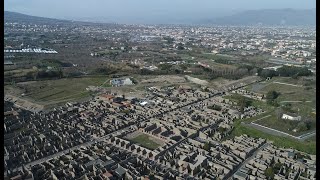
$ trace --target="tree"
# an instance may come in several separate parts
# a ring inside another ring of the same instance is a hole
[[[254,68],[250,70],[250,74],[253,75],[254,75],[258,72],[257,68]]]
[[[273,90],[271,91],[269,91],[266,96],[266,99],[274,100],[275,99],[281,94]]]
[[[258,75],[264,78],[271,77],[273,77],[277,75],[277,72],[272,70],[263,69],[259,72],[258,70]]]
[[[227,129],[222,127],[219,127],[218,130],[220,133],[224,133]]]
[[[278,174],[282,166],[282,164],[278,162],[279,163],[275,163],[275,165],[273,167],[274,173],[277,174]]]
[[[33,71],[29,72],[26,74],[26,78],[29,79],[31,79],[36,80],[37,74],[37,72],[31,72]]]
[[[212,109],[217,111],[221,111],[222,107],[221,109],[221,106],[217,105],[212,105],[214,106],[210,106],[207,108]]]
[[[244,113],[244,108],[250,106],[252,102],[250,99],[240,95],[238,95],[237,98],[237,103],[240,108],[240,112],[243,113]]]
[[[308,119],[305,121],[305,123],[307,130],[310,130],[312,127],[312,120]]]
[[[172,44],[173,43],[175,39],[170,37],[164,37],[165,41],[166,39],[168,44]]]
[[[298,131],[300,131],[300,132],[308,130],[308,128],[305,122],[300,122],[297,127]]]
[[[177,74],[180,74],[181,72],[181,70],[177,69],[176,69],[173,71]]]
[[[58,74],[60,80],[63,76],[63,72],[61,68],[58,69]]]
[[[267,178],[268,179],[273,179],[274,177],[274,171],[272,167],[270,167],[265,170],[265,175]]]
[[[206,142],[204,145],[203,149],[205,149],[207,151],[211,150],[210,149],[210,143]]]
[[[149,179],[151,180],[155,180],[156,179],[154,175],[155,174],[151,174],[150,176],[149,174]]]
[[[298,79],[298,73],[293,75],[292,74],[292,79]]]
[[[188,65],[186,64],[180,64],[180,68],[183,70],[186,70],[188,67]]]
[[[180,50],[184,50],[183,44],[182,43],[178,43],[178,45],[177,49]]]
[[[184,47],[182,46],[178,46],[178,48],[176,49],[180,50],[184,50]]]
[[[313,74],[307,67],[302,67],[288,66],[284,66],[282,67],[277,70],[280,76],[288,77],[297,76],[297,77],[300,76],[309,76]]]
[[[148,75],[153,74],[153,72],[147,69],[144,69],[144,68],[140,70],[140,74],[143,75]]]
[[[278,107],[279,105],[277,101],[276,100],[276,99],[279,95],[280,93],[277,92],[272,90],[273,91],[270,91],[266,94],[267,104],[269,104],[273,106]]]

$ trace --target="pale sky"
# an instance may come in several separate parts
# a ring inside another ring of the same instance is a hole
[[[233,13],[245,10],[264,9],[280,9],[284,8],[303,9],[310,9],[316,7],[316,0],[4,0],[4,9],[7,11],[12,11],[32,15],[46,17],[69,19],[81,19],[85,18],[98,19],[106,19],[112,21],[120,21],[124,22],[149,20],[153,19],[157,20],[172,19],[212,18],[225,15],[230,15]]]

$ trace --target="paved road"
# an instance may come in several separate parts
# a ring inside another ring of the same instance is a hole
[[[113,136],[119,135],[122,132],[129,129],[130,127],[131,126],[127,127],[111,133],[105,136],[95,139],[91,140],[93,141],[86,142],[70,148],[56,153],[45,157],[31,162],[26,164],[25,163],[25,167],[29,167],[33,166],[37,164],[39,164],[52,159],[58,156],[60,156],[69,153],[70,151],[78,149],[82,147],[86,147],[91,145],[97,142],[99,142],[112,137]],[[18,168],[13,169],[13,171],[22,170],[22,167],[18,167]]]
[[[294,103],[307,102],[313,102],[311,101],[282,101],[279,103]]]
[[[201,128],[194,133],[181,140],[175,144],[160,152],[155,158],[156,158],[162,155],[169,150],[175,147],[185,141],[189,138],[193,138],[196,137],[196,136],[199,132],[208,128],[214,125],[209,125],[205,127],[203,127]],[[215,94],[214,94],[207,98],[205,98],[195,102],[195,103],[209,99],[223,94],[224,93],[217,93]],[[229,90],[229,92],[234,90],[242,88],[246,86],[248,86],[254,83],[252,83],[242,86]],[[192,104],[194,104],[193,102]],[[188,105],[190,105],[189,103]],[[186,104],[185,106],[187,106]]]
[[[259,130],[266,133],[277,136],[282,136],[282,137],[284,136],[296,139],[302,141],[303,141],[315,135],[316,135],[316,131],[311,132],[298,136],[294,136],[290,134],[274,129],[267,127],[254,123],[249,123],[251,124],[245,124],[245,125]]]
[[[316,131],[312,131],[312,132],[304,134],[298,137],[302,140],[305,140],[311,137],[316,135]]]
[[[244,165],[248,163],[247,162],[254,158],[258,152],[259,152],[264,148],[270,145],[266,142],[260,146],[255,152],[253,152],[251,156],[250,156],[246,159],[236,168],[235,168],[233,172],[235,173],[230,173],[230,175],[225,177],[224,179],[226,179],[231,180],[232,176],[238,172],[243,166],[246,166]]]
[[[194,133],[190,135],[176,143],[166,149],[165,149],[157,154],[155,158],[157,159],[158,157],[163,155],[164,154],[169,150],[174,148],[183,142],[184,142],[188,139],[191,138],[195,138],[198,133],[203,130],[212,126],[213,125],[209,125],[205,127],[203,127],[201,128]]]

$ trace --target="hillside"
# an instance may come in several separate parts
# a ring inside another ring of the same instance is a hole
[[[316,26],[316,10],[314,9],[305,10],[285,9],[266,9],[264,10],[250,10],[238,13],[232,15],[205,21],[206,24],[230,25],[281,25],[302,26]]]
[[[25,22],[34,23],[55,23],[53,24],[68,23],[72,21],[65,20],[61,20],[50,18],[41,17],[33,16],[28,15],[14,12],[6,11],[4,11],[4,22],[17,22],[21,23]]]

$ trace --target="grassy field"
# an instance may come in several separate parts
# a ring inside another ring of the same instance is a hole
[[[306,117],[314,119],[313,115],[311,115],[315,112],[316,102],[316,91],[312,85],[311,87],[313,88],[307,88],[304,86],[300,87],[288,85],[274,83],[274,81],[284,83],[289,83],[295,85],[302,85],[303,83],[300,79],[296,80],[291,78],[277,77],[278,78],[273,78],[270,82],[264,83],[259,83],[255,85],[252,85],[246,89],[248,90],[252,90],[252,91],[265,94],[270,91],[276,91],[280,93],[279,97],[275,100],[281,104],[290,103],[292,106],[292,110],[303,117]],[[296,102],[293,101],[298,101]]]
[[[310,101],[315,100],[315,96],[316,90],[313,88],[315,88],[315,84],[311,83],[310,88],[308,89],[303,85],[307,82],[300,79],[293,79],[289,77],[275,77],[270,80],[271,81],[259,83],[249,86],[245,89],[260,93],[264,93],[265,94],[269,91],[274,90],[281,93],[279,97],[280,102],[281,101],[305,101],[303,100]],[[275,82],[287,83],[292,85],[279,84]],[[297,86],[292,86],[294,85],[299,85]]]
[[[239,136],[243,134],[246,134],[252,137],[259,138],[264,138],[274,142],[273,143],[273,144],[278,147],[287,148],[293,148],[298,150],[304,152],[311,154],[316,154],[316,143],[315,138],[310,138],[310,139],[303,142],[291,138],[285,137],[274,136],[267,133],[265,133],[250,127],[247,127],[243,124],[241,124],[241,121],[236,121],[234,125],[235,126],[229,138],[231,138],[235,136]]]
[[[236,57],[225,55],[216,54],[210,53],[204,53],[200,54],[196,54],[197,56],[202,58],[209,59],[213,59],[213,60],[217,59],[228,60],[233,59]]]
[[[151,140],[153,138],[151,137],[150,136],[145,134],[140,134],[142,135],[138,135],[137,137],[131,139],[131,141],[136,142],[134,143],[140,144],[140,145],[152,150],[156,149],[157,148],[160,146],[161,146],[161,145]]]
[[[272,106],[262,101],[257,100],[246,97],[245,98],[249,101],[251,101],[251,105],[255,107],[259,108],[267,112],[273,111],[275,108]],[[223,97],[226,99],[228,99],[233,102],[237,102],[239,97],[242,95],[235,94],[231,94]]]
[[[231,137],[238,136],[242,134],[246,134],[250,136],[259,138],[259,137],[267,139],[274,142],[274,146],[275,145],[279,147],[289,148],[293,148],[307,153],[314,154],[316,153],[316,138],[312,137],[304,141],[295,140],[295,139],[287,137],[281,137],[269,134],[256,129],[245,125],[240,123],[243,122],[248,123],[254,121],[259,124],[269,127],[294,135],[299,135],[309,132],[307,131],[295,133],[291,131],[297,126],[298,122],[290,122],[277,118],[276,111],[277,108],[267,104],[267,103],[255,100],[252,100],[252,105],[261,108],[267,112],[262,114],[255,117],[246,119],[240,120],[235,121],[234,128],[232,132]],[[316,104],[315,98],[316,96],[314,87],[310,89],[305,89],[304,83],[301,79],[297,80],[290,78],[276,77],[269,81],[252,85],[251,85],[245,89],[256,92],[265,94],[269,91],[274,90],[281,93],[277,99],[280,104],[281,105],[288,102],[281,102],[284,101],[299,101],[297,102],[289,102],[292,106],[291,109],[303,117],[307,117],[312,119],[312,127],[309,131],[315,130],[315,102]],[[288,83],[296,85],[303,85],[301,87],[274,83],[273,82],[277,82]],[[231,100],[236,101],[236,96],[231,95],[226,97]],[[271,115],[264,119],[257,121],[256,120],[266,116],[269,115]]]
[[[259,108],[265,111],[265,113],[259,115],[251,118],[244,119],[241,121],[248,123],[255,121],[255,123],[265,126],[269,127],[288,133],[295,135],[298,135],[292,132],[292,131],[297,125],[297,123],[292,121],[288,121],[282,120],[277,119],[275,111],[276,107],[270,105],[265,102],[260,101],[249,98],[247,98],[251,103],[252,106]],[[230,100],[237,103],[237,99],[241,96],[239,95],[231,94],[233,95],[225,96],[225,98]],[[264,118],[262,117],[268,116],[270,117]],[[258,120],[261,118],[263,118],[264,119]]]
[[[180,56],[182,60],[184,60],[188,62],[193,62],[195,59],[195,57],[187,54],[179,54],[179,56]]]
[[[218,63],[212,60],[201,60],[201,62],[203,62],[209,65],[210,65],[211,68],[224,68],[234,69],[238,68],[234,65],[226,64]]]
[[[4,71],[4,76],[7,77],[20,77],[25,76],[30,72],[35,72],[38,70],[31,68],[29,69],[19,69]]]
[[[4,87],[11,92],[8,93],[17,96],[21,96],[21,94],[17,94],[23,92],[25,95],[22,97],[44,105],[49,104],[62,102],[69,101],[73,101],[90,96],[90,92],[85,89],[89,86],[99,86],[108,79],[102,76],[98,76],[96,77],[69,78],[55,80],[35,81],[20,83],[14,86]],[[16,92],[16,94],[13,93]]]
[[[268,92],[273,90],[281,93],[278,99],[280,101],[310,101],[315,100],[315,89],[306,89],[303,87],[298,87],[287,85],[272,83],[270,83],[259,91],[259,93],[263,93],[265,94]]]
[[[316,126],[315,121],[312,121],[312,126],[310,130],[302,131],[298,132],[300,131],[294,132],[293,130],[297,128],[300,122],[301,121],[294,121],[282,119],[278,119],[274,111],[268,114],[272,115],[266,118],[254,122],[256,123],[264,126],[273,128],[292,135],[297,136],[310,132],[316,129]]]
[[[311,120],[311,128],[307,129],[300,129],[299,126],[300,121],[293,121],[281,119],[278,118],[279,114],[277,114],[277,109],[279,109],[282,107],[275,107],[264,102],[248,98],[246,99],[250,101],[251,101],[251,105],[262,109],[266,112],[264,114],[255,117],[242,120],[243,121],[248,123],[254,121],[258,124],[278,130],[292,135],[297,136],[313,131],[316,129],[316,120],[312,104],[311,102],[304,102],[292,103],[291,102],[292,106],[291,110],[295,112],[304,118],[312,119]],[[232,94],[224,97],[224,98],[228,99],[234,102],[236,102],[240,95],[236,95]],[[258,120],[259,119],[268,115],[270,116],[264,119]],[[295,129],[298,131],[294,132],[294,130]],[[284,112],[285,114],[285,111],[281,111]]]
[[[294,79],[290,77],[275,77],[271,79],[274,81],[275,81],[291,84],[306,86],[304,85],[308,84],[313,87],[316,87],[316,84],[314,80],[308,81],[307,81],[302,78]]]

